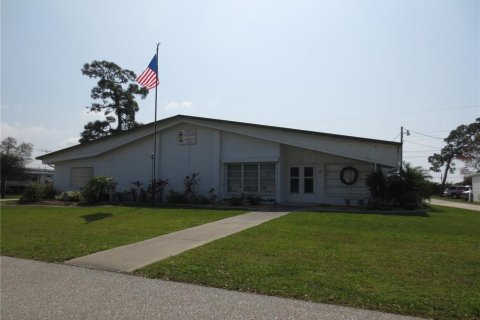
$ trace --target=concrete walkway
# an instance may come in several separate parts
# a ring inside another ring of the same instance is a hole
[[[416,318],[365,310],[273,297],[205,287],[187,284],[145,278],[112,272],[11,258],[1,257],[1,297],[0,319],[5,320],[14,320],[18,319],[29,320],[45,319],[54,320],[80,320],[113,319],[122,320],[181,319],[264,319],[371,320],[411,320]]]
[[[431,204],[457,208],[466,209],[476,211],[480,211],[480,206],[478,205],[470,204],[466,202],[466,203],[444,200],[435,199],[431,199],[430,202]]]
[[[67,264],[92,268],[115,271],[130,272],[152,263],[156,262],[210,242],[258,225],[287,214],[289,212],[251,212],[240,215],[198,226],[139,242],[99,252],[86,256],[73,259],[66,262]]]

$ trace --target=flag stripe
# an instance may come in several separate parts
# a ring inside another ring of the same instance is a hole
[[[142,74],[137,77],[137,82],[141,85],[149,89],[155,88],[159,83],[159,80],[157,80],[157,64],[156,55],[155,55],[147,68]]]

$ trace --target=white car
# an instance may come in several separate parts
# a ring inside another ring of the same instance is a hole
[[[453,186],[446,188],[443,194],[444,197],[459,198],[461,197],[462,192],[468,188],[472,189],[471,188],[470,186]]]

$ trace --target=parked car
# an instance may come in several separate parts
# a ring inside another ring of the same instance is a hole
[[[461,193],[460,196],[461,199],[465,200],[469,200],[470,194],[472,194],[472,187],[467,186]]]
[[[452,186],[447,188],[446,188],[444,192],[443,191],[443,196],[446,197],[456,198],[460,198],[463,191],[467,189],[465,188],[472,188],[468,186]]]

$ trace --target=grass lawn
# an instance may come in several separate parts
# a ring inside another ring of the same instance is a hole
[[[139,241],[202,224],[236,215],[242,213],[241,211],[194,209],[175,209],[107,206],[88,207],[7,206],[1,205],[1,255],[45,261],[63,261],[95,252]]]
[[[433,210],[426,216],[403,216],[372,214],[326,213],[303,212],[291,214],[141,269],[135,273],[154,278],[160,278],[224,288],[306,300],[442,319],[480,319],[480,212],[436,206],[432,206]]]

